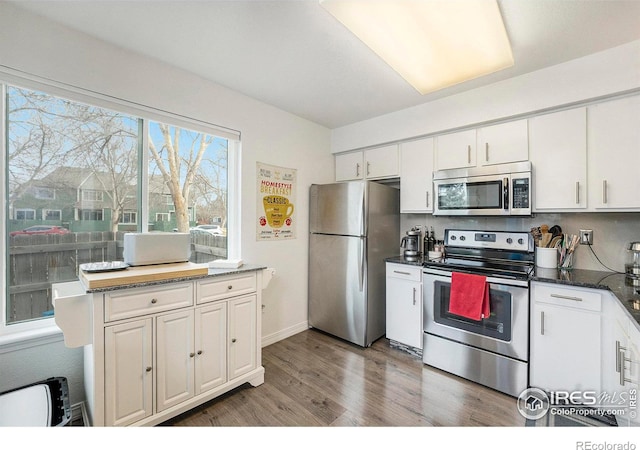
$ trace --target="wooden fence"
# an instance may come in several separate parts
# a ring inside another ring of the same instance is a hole
[[[11,323],[35,319],[52,314],[53,308],[51,301],[51,283],[73,281],[78,279],[79,264],[94,262],[123,260],[123,232],[82,232],[59,235],[18,235],[9,238],[8,296],[7,321]],[[191,261],[200,263],[227,257],[227,240],[225,236],[191,235]]]

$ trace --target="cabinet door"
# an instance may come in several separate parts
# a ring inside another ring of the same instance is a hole
[[[363,152],[355,152],[335,155],[335,177],[336,181],[344,181],[360,179],[364,179]]]
[[[629,394],[629,417],[632,426],[640,426],[640,377],[640,332],[634,323],[629,323],[629,338],[627,342],[627,353],[629,361],[626,362],[626,375],[629,380],[626,384]]]
[[[600,370],[601,323],[599,313],[541,303],[534,303],[531,320],[530,386],[548,390],[578,391],[591,390],[599,392],[601,387]]]
[[[587,137],[586,108],[579,108],[538,116],[530,119],[530,159],[532,163],[535,181],[534,186],[534,210],[538,211],[547,209],[560,210],[583,209],[587,207]]]
[[[473,167],[476,165],[476,129],[459,132],[438,136],[437,135],[436,140],[435,169],[439,170],[456,168]]]
[[[227,302],[218,302],[206,307],[198,308],[195,312],[195,347],[196,351],[195,362],[195,395],[199,394],[227,382],[226,352],[227,344]]]
[[[152,415],[153,409],[152,393],[153,385],[152,333],[152,319],[145,319],[123,324],[105,327],[105,426],[126,426]]]
[[[418,282],[413,282],[393,277],[387,276],[386,281],[386,338],[415,348],[422,349],[422,339],[423,335],[422,318],[422,284]]]
[[[590,209],[621,209],[640,208],[640,176],[638,176],[638,167],[640,167],[640,96],[636,96],[602,103],[588,107],[588,154],[589,200]]]
[[[364,152],[365,164],[365,178],[370,179],[377,179],[393,177],[397,177],[399,174],[399,159],[398,144],[371,149]]]
[[[156,391],[157,405],[157,413],[184,401],[194,396],[194,310],[187,310],[156,317],[157,329],[156,337],[157,379]]]
[[[256,296],[252,295],[230,300],[228,304],[228,314],[229,318],[228,323],[229,328],[228,337],[228,346],[229,378],[230,380],[252,370],[256,367],[257,348],[256,347],[256,322],[257,318],[256,309]]]
[[[431,213],[433,210],[433,188],[432,177],[434,165],[433,160],[433,138],[428,138],[419,140],[407,142],[401,144],[400,186],[400,195],[401,213]]]
[[[477,130],[478,142],[478,165],[489,165],[523,161],[527,161],[529,157],[528,140],[528,121],[524,119],[481,128]]]

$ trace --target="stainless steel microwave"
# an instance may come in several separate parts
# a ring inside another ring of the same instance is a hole
[[[489,216],[531,216],[532,191],[531,162],[523,162],[459,169],[441,170],[433,173],[434,193],[434,206],[433,215],[449,216],[464,215]]]

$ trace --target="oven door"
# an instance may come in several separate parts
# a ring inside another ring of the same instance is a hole
[[[509,215],[509,194],[510,174],[499,175],[478,176],[462,178],[434,180],[434,189],[435,195],[433,215]]]
[[[490,317],[475,321],[448,312],[451,283],[451,271],[424,268],[423,276],[424,332],[488,351],[523,361],[528,361],[528,334],[529,296],[528,283],[524,281],[487,277],[490,294]]]

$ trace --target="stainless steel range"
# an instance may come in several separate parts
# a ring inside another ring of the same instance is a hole
[[[534,241],[529,232],[485,231],[447,229],[445,233],[445,250],[443,259],[424,262],[423,267],[424,332],[423,359],[424,363],[516,397],[528,386],[529,308],[529,279],[534,266]],[[454,272],[484,276],[489,287],[490,316],[475,320],[449,312],[452,276]]]

